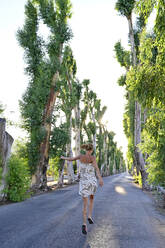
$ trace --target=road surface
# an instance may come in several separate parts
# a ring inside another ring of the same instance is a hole
[[[78,194],[78,184],[74,185],[48,193],[30,198],[23,202],[0,206],[0,248],[165,248],[165,217],[158,212],[156,210],[150,197],[146,194],[132,182],[132,179],[127,173],[104,178],[104,187],[99,187],[95,199],[93,218],[96,224],[88,226],[88,234],[84,236],[81,232],[82,216],[82,202],[81,198]]]

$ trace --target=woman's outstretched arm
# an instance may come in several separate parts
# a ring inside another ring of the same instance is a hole
[[[61,160],[62,159],[70,161],[74,161],[80,159],[80,155],[79,155],[75,157],[67,157],[61,156]]]

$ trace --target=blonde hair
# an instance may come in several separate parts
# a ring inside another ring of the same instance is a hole
[[[83,149],[87,151],[89,151],[93,150],[93,146],[90,142],[89,144],[84,144],[80,147]]]

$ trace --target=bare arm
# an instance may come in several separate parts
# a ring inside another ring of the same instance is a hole
[[[62,159],[70,161],[74,161],[80,159],[80,155],[79,155],[75,157],[67,157],[61,156],[61,160]]]
[[[96,159],[97,158],[94,158],[93,163],[92,163],[96,170],[96,173],[99,179],[99,182],[100,186],[103,186],[103,180],[101,176],[100,171],[97,164]]]

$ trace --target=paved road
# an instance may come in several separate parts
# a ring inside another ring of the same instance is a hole
[[[49,193],[43,195],[37,196],[20,203],[16,203],[0,207],[0,248],[165,248],[165,217],[161,215],[155,210],[150,197],[141,191],[137,186],[133,184],[130,176],[125,173],[118,175],[104,178],[104,187],[98,189],[95,199],[94,213],[93,217],[95,221],[94,225],[88,225],[88,236],[81,234],[81,220],[82,202],[81,198],[78,194],[78,185],[75,185]]]

